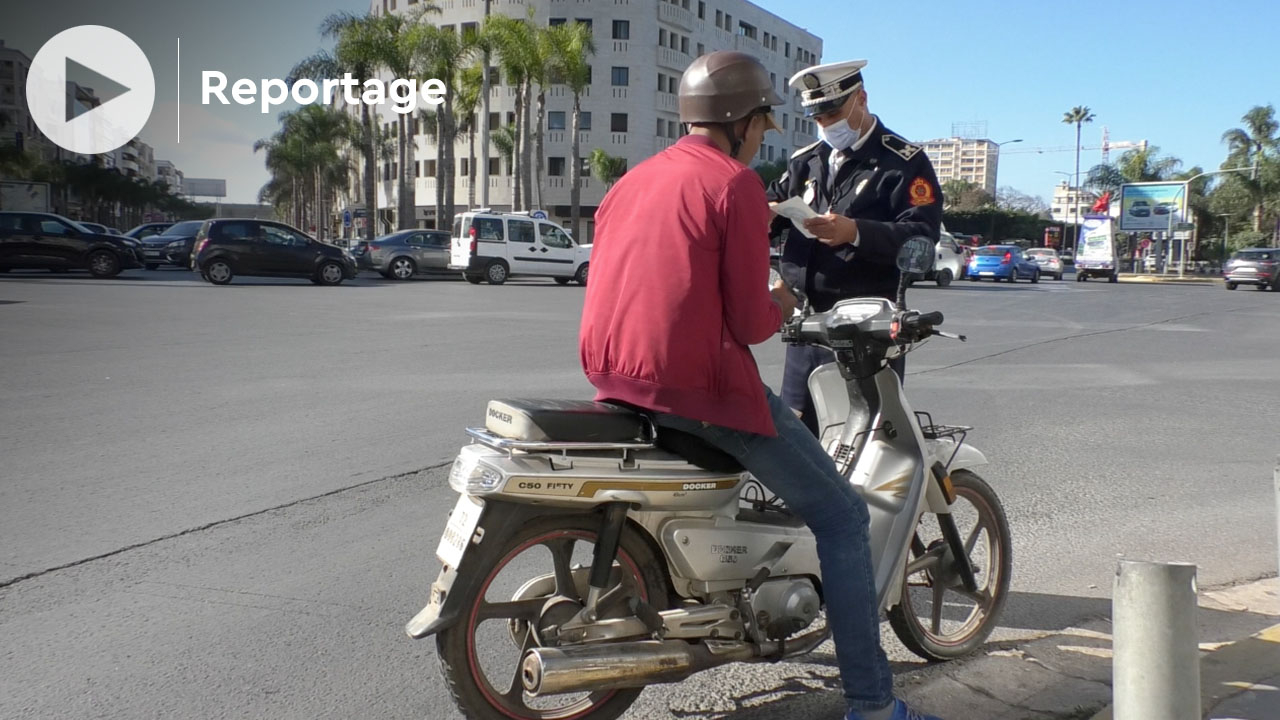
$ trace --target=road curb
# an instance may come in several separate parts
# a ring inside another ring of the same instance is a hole
[[[1126,283],[1161,284],[1187,284],[1210,285],[1222,285],[1221,281],[1217,279],[1201,277],[1191,277],[1187,278],[1148,276],[1139,275],[1137,276],[1131,276],[1119,275],[1119,282]]]
[[[1203,655],[1200,660],[1201,688],[1201,715],[1206,716],[1216,707],[1234,696],[1250,691],[1254,685],[1274,676],[1280,665],[1280,624],[1276,624],[1244,639]],[[1093,716],[1092,720],[1113,720],[1113,708],[1109,706]]]

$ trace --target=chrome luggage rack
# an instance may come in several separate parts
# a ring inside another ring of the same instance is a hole
[[[935,423],[930,413],[923,411],[915,411],[916,418],[924,438],[932,440],[951,438],[955,443],[955,449],[945,465],[949,468],[964,441],[967,437],[967,433],[973,429],[971,426],[964,426],[942,425]]]
[[[550,453],[557,452],[563,454],[574,452],[622,450],[624,454],[635,451],[658,449],[653,441],[638,440],[633,442],[534,441],[513,439],[497,435],[484,428],[467,428],[466,432],[474,441],[496,450],[511,454],[516,451],[531,453]],[[650,423],[647,429],[649,437],[654,437],[657,429]]]

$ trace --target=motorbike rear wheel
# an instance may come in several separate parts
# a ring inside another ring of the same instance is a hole
[[[569,620],[583,605],[595,542],[602,522],[600,514],[548,517],[527,524],[500,543],[476,546],[477,560],[465,570],[482,577],[468,603],[470,607],[457,622],[437,635],[437,651],[446,683],[461,714],[470,720],[612,720],[624,713],[640,694],[640,689],[597,691],[533,698],[524,691],[521,676],[521,661],[526,650],[539,645],[540,631]],[[630,595],[636,595],[658,610],[668,609],[671,594],[663,563],[639,531],[626,525],[620,540],[610,587],[623,583]],[[602,615],[602,619],[626,615],[625,603],[620,609]]]
[[[900,602],[887,613],[891,626],[902,643],[915,654],[929,661],[946,661],[967,655],[978,649],[995,627],[1007,598],[1012,566],[1011,538],[1007,519],[999,499],[987,483],[970,470],[956,470],[950,474],[957,499],[950,508],[973,568],[978,588],[974,594],[966,591],[955,567],[955,556],[944,539],[935,516],[927,514],[922,517],[913,541],[903,579],[904,585]]]

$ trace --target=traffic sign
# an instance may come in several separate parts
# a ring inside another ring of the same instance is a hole
[[[350,228],[352,224],[352,214],[350,210],[344,210],[342,217],[343,224],[344,228]]]

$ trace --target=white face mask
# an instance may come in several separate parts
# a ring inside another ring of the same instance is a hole
[[[818,132],[819,138],[838,151],[843,151],[853,146],[858,140],[861,134],[860,130],[850,127],[848,120],[852,113],[854,107],[851,107],[849,113],[841,120],[826,126],[818,125]]]

